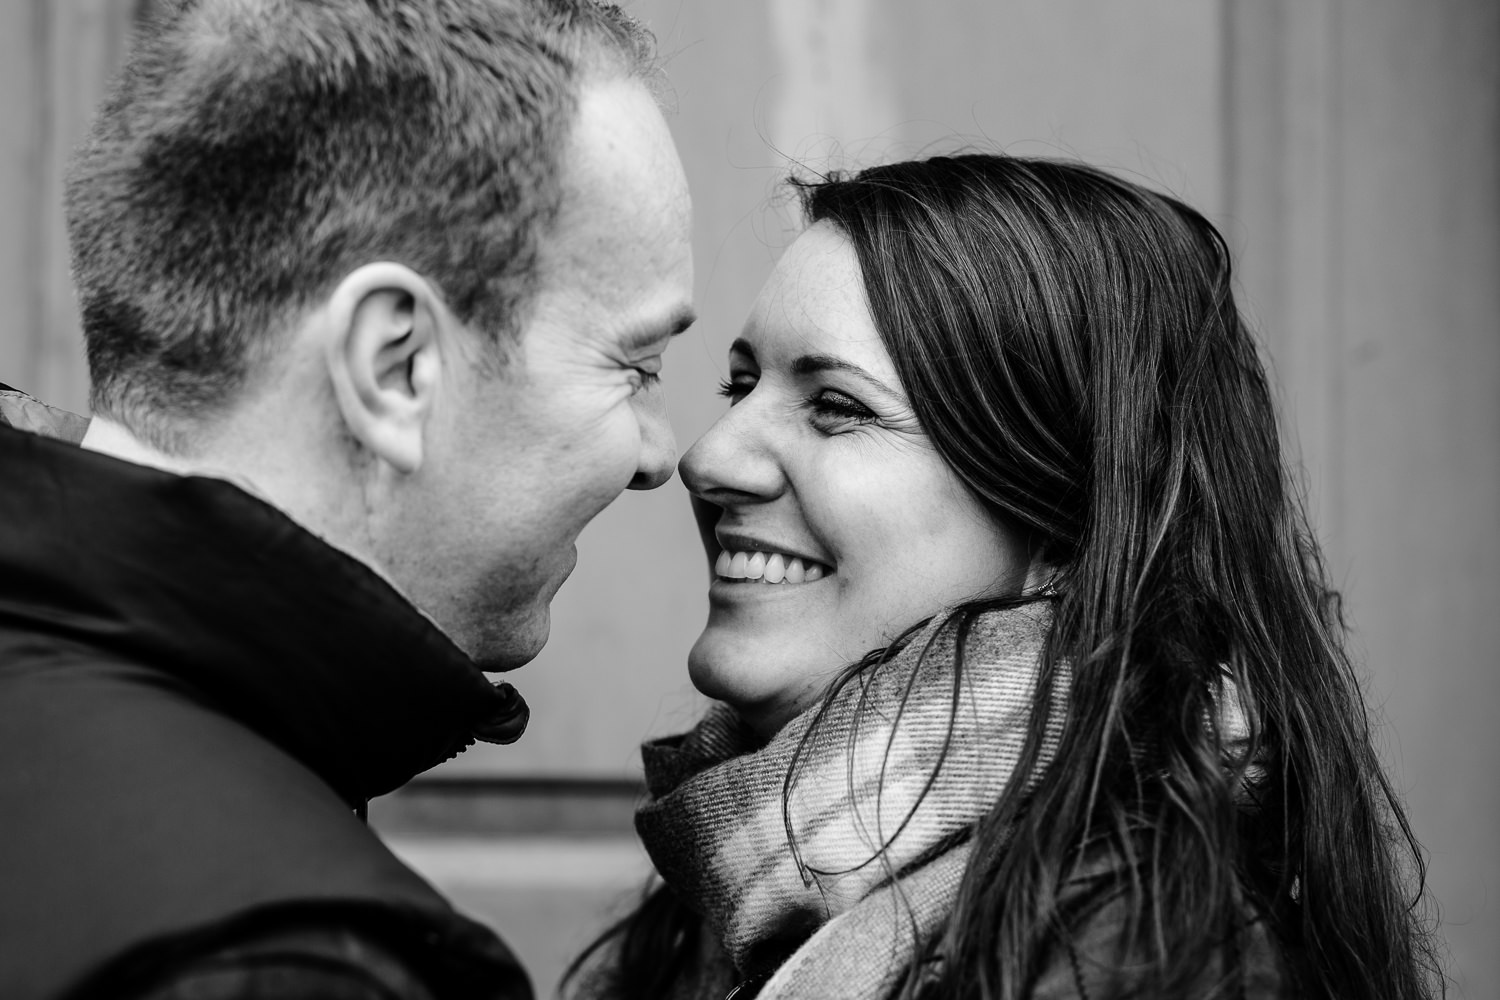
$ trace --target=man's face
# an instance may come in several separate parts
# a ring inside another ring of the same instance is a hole
[[[675,447],[657,377],[669,339],[691,323],[690,202],[683,170],[662,116],[647,90],[635,81],[586,83],[569,146],[562,157],[563,195],[558,218],[540,241],[536,291],[504,372],[497,377],[472,364],[445,366],[449,380],[427,442],[422,509],[407,508],[419,538],[407,540],[412,572],[397,574],[427,592],[409,594],[485,669],[508,669],[530,660],[543,647],[549,632],[549,602],[574,567],[576,538],[585,525],[626,488],[652,489],[668,480],[675,460]]]

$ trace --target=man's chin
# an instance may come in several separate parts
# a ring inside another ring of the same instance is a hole
[[[470,650],[470,657],[481,670],[488,673],[502,673],[517,669],[532,661],[543,649],[550,635],[550,608],[545,604],[524,616],[505,616],[488,624]]]

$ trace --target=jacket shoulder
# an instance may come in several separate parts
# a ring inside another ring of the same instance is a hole
[[[278,747],[147,670],[38,635],[10,634],[0,627],[0,806],[0,883],[8,887],[0,906],[0,989],[5,998],[49,995],[115,999],[186,968],[226,996],[231,983],[249,998],[299,994],[252,991],[289,973],[261,959],[223,966],[224,949],[235,949],[287,928],[367,929],[395,955],[442,988],[438,995],[493,1000],[531,996],[526,975],[507,947],[486,928],[462,916],[388,850],[326,783]],[[326,941],[308,957],[295,949],[275,951],[295,967],[330,967]],[[42,903],[57,919],[39,923],[34,915]],[[195,956],[215,956],[208,966],[192,965]]]

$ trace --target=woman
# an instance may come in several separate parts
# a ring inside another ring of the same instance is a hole
[[[1370,744],[1365,709],[1344,650],[1338,611],[1281,457],[1266,377],[1230,293],[1229,254],[1214,227],[1183,204],[1077,164],[971,154],[881,167],[803,187],[809,227],[782,258],[730,355],[729,411],[681,461],[714,570],[709,621],[689,660],[694,684],[720,702],[691,734],[644,748],[651,797],[637,823],[663,882],[583,960],[582,993],[605,997],[1073,997],[1421,997],[1441,988],[1431,945],[1413,907],[1420,898],[1420,854]]]

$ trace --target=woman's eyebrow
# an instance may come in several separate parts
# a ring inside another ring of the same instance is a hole
[[[802,355],[794,360],[789,369],[794,375],[803,376],[828,371],[838,371],[859,379],[878,391],[893,396],[901,395],[861,367],[837,356],[825,354]]]

